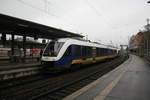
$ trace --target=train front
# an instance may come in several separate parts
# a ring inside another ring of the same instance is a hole
[[[41,62],[46,68],[53,69],[61,69],[63,68],[65,63],[66,63],[65,58],[63,56],[67,48],[68,47],[64,45],[65,43],[66,42],[62,39],[58,40],[54,40],[48,43],[44,50],[41,58]]]

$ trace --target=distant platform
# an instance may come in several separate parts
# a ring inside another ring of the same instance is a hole
[[[63,99],[65,100],[150,100],[150,65],[143,59],[139,57],[134,55],[130,55],[130,58],[114,70],[105,75],[94,82],[88,85],[76,92]]]

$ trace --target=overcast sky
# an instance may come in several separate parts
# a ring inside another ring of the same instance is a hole
[[[150,17],[150,4],[147,4],[147,0],[0,0],[0,13],[5,14],[24,19],[36,22],[54,27],[60,28],[66,30],[79,33],[83,33],[83,35],[88,35],[88,38],[94,41],[98,41],[102,43],[109,44],[112,42],[114,44],[127,44],[128,38],[132,35],[137,33],[146,23],[146,19]]]

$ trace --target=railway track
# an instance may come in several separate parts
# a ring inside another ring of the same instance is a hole
[[[90,83],[101,77],[103,75],[115,68],[119,65],[124,62],[124,60],[126,59],[128,58],[124,58],[124,59],[118,60],[119,59],[115,60],[117,62],[110,62],[108,66],[107,64],[107,66],[102,68],[102,69],[96,71],[88,75],[77,80],[76,80],[64,85],[65,86],[59,87],[57,89],[49,91],[48,93],[44,93],[36,97],[32,98],[32,99],[36,100],[34,99],[38,100],[36,99],[41,100],[60,100],[72,93],[80,89]]]
[[[101,76],[113,69],[123,62],[126,59],[123,57],[119,57],[109,62],[105,62],[100,64],[95,64],[90,67],[84,68],[86,67],[79,69],[81,70],[69,72],[67,73],[54,76],[53,75],[45,78],[30,82],[31,83],[22,84],[12,87],[6,88],[8,87],[3,88],[1,91],[0,96],[1,94],[0,99],[10,100],[8,99],[15,100],[30,100],[34,99],[45,100],[45,99],[50,100],[59,100],[70,94],[88,84],[97,79]]]

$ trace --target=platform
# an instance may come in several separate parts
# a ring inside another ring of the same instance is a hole
[[[97,80],[81,89],[74,93],[63,99],[65,100],[150,100],[150,67],[148,63],[143,59],[139,57],[134,55],[130,55],[130,58],[114,70],[105,75]]]
[[[42,68],[41,66],[41,62],[33,59],[26,59],[25,62],[15,62],[11,63],[10,61],[0,61],[0,81],[2,81],[10,79],[17,78],[25,76],[27,76],[39,73]]]
[[[20,68],[31,66],[36,66],[41,64],[40,59],[41,58],[36,57],[38,58],[33,57],[35,58],[29,58],[29,57],[25,59],[25,62],[21,61],[21,57],[20,59],[17,60],[19,61],[14,62],[16,61],[12,62],[9,60],[4,60],[4,57],[0,57],[0,71],[3,70],[7,70],[16,69],[22,67]]]

